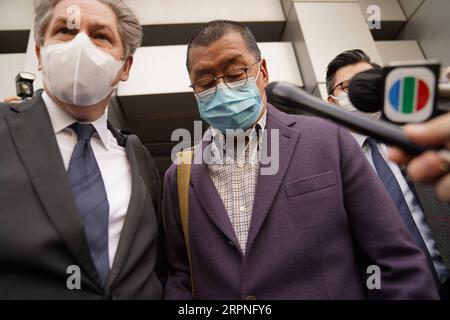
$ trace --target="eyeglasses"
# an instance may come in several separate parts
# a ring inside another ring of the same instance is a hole
[[[193,89],[195,93],[200,93],[214,87],[217,88],[216,84],[219,79],[223,79],[226,86],[230,88],[232,84],[237,82],[242,81],[246,84],[249,76],[248,71],[255,65],[261,61],[259,60],[254,63],[250,65],[242,67],[232,68],[227,71],[221,76],[214,76],[216,77],[211,76],[202,78],[189,86]]]
[[[341,87],[342,91],[346,92],[347,94],[349,90],[349,84],[350,80],[346,80],[338,84],[332,89],[331,94],[335,95],[334,94],[334,92],[336,88]]]

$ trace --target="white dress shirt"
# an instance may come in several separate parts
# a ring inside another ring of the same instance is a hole
[[[423,211],[414,194],[411,190],[398,165],[394,163],[387,158],[387,146],[384,144],[378,143],[378,148],[381,154],[393,173],[402,191],[403,195],[417,227],[424,241],[429,252],[439,279],[442,283],[449,277],[449,273],[443,261],[426,219]],[[371,153],[371,148],[366,142],[367,136],[352,132],[352,134],[362,149],[372,167],[375,169]]]
[[[91,123],[95,128],[97,132],[93,136],[91,140],[91,145],[103,179],[109,204],[109,225],[108,232],[109,264],[111,269],[114,260],[131,195],[131,187],[132,183],[131,174],[131,169],[125,149],[118,145],[117,141],[107,127],[107,118],[106,112],[100,118]],[[68,113],[59,107],[44,91],[42,97],[46,105],[66,171],[68,169],[71,157],[78,138],[76,134],[69,126],[78,121]]]

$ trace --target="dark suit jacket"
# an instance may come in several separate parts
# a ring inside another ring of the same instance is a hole
[[[117,251],[106,288],[102,288],[88,248],[83,229],[73,198],[71,189],[45,104],[39,94],[36,98],[21,104],[0,105],[0,293],[0,299],[99,299],[106,298],[129,299],[160,299],[162,294],[161,285],[155,273],[156,249],[156,239],[158,234],[157,209],[159,198],[159,177],[155,166],[148,153],[136,137],[132,135],[126,136],[109,126],[119,143],[125,147],[131,167],[132,181],[132,193]],[[68,278],[67,267],[77,265],[81,270],[81,290],[68,290],[66,283]]]
[[[411,189],[415,194],[416,198],[421,206],[431,230],[432,235],[436,243],[447,269],[450,270],[450,208],[449,204],[441,202],[436,196],[434,186],[416,183],[412,183],[406,176],[406,179]]]
[[[287,115],[269,106],[267,120],[268,138],[270,142],[271,129],[279,129],[279,172],[274,176],[258,175],[251,224],[248,236],[246,255],[242,254],[235,234],[222,201],[210,177],[205,164],[192,164],[189,200],[190,243],[194,284],[197,299],[240,299],[248,297],[260,299],[360,299],[369,298],[402,299],[439,298],[424,255],[414,244],[392,201],[354,139],[346,130],[326,121],[310,117]],[[173,164],[165,176],[164,217],[169,272],[164,294],[166,299],[192,299],[187,257],[180,220],[177,187],[177,168]],[[368,290],[366,284],[366,270],[372,264],[381,268],[381,290]],[[203,142],[197,152],[210,142]]]

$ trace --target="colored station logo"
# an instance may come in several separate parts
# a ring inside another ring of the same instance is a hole
[[[393,86],[390,87],[389,96],[390,102],[396,111],[403,113],[411,113],[419,111],[426,105],[430,97],[430,91],[428,85],[423,80],[412,77],[406,77],[396,81]]]
[[[395,122],[419,122],[427,120],[431,115],[433,111],[434,94],[435,86],[435,77],[432,71],[425,67],[406,67],[393,69],[386,78],[385,87],[385,97],[384,112],[387,118]]]

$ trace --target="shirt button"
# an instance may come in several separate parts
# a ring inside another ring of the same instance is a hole
[[[240,206],[240,212],[244,212],[245,210],[245,206]]]

